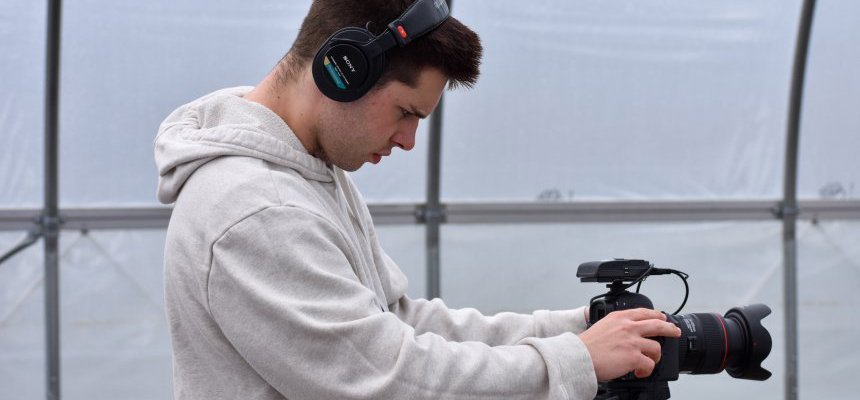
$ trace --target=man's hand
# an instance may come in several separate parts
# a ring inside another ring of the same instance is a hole
[[[680,329],[670,322],[666,322],[666,317],[662,312],[643,308],[611,312],[579,336],[587,348],[591,356],[598,381],[603,382],[622,376],[631,371],[635,371],[635,375],[640,378],[648,377],[652,372],[661,355],[661,348],[658,342],[646,338],[659,336],[678,337],[682,334]]]

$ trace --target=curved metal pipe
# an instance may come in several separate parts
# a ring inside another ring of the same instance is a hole
[[[785,373],[785,398],[789,400],[798,400],[798,330],[797,317],[798,313],[797,284],[797,254],[796,231],[798,212],[797,189],[800,129],[805,74],[815,6],[815,0],[804,0],[801,10],[795,50],[788,115],[784,183],[784,196],[780,214],[783,222],[784,291],[786,344]]]

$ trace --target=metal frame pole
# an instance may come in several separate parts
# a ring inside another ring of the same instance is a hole
[[[441,296],[440,252],[440,226],[444,219],[444,211],[441,206],[440,193],[441,158],[441,135],[442,115],[444,100],[443,96],[431,117],[430,123],[428,163],[427,200],[419,220],[425,224],[426,236],[426,252],[427,284],[426,293],[428,299],[436,298]]]
[[[60,400],[60,335],[59,302],[59,258],[58,247],[60,222],[58,208],[58,145],[59,91],[62,0],[48,0],[47,16],[45,106],[45,155],[44,210],[41,218],[42,230],[44,236],[45,282],[46,348],[47,400]]]
[[[427,298],[436,298],[441,296],[440,249],[440,226],[445,220],[445,212],[440,199],[441,157],[442,118],[444,101],[444,93],[431,117],[429,131],[428,168],[426,203],[418,213],[418,223],[425,222],[426,234],[426,250],[427,286],[426,292]],[[446,0],[448,7],[452,8],[453,0]]]
[[[815,0],[804,0],[801,11],[795,49],[788,114],[784,184],[784,196],[781,215],[783,220],[784,292],[785,314],[786,350],[785,368],[786,372],[785,385],[785,399],[790,400],[798,400],[798,321],[797,253],[796,230],[798,212],[797,189],[800,129],[805,73],[808,56],[808,50],[815,5]]]

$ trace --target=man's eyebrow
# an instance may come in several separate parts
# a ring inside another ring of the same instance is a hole
[[[427,114],[424,113],[419,110],[415,106],[410,104],[410,112],[415,115],[421,119],[425,119],[427,118]]]

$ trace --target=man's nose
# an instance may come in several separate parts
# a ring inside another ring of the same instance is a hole
[[[415,139],[417,128],[417,123],[408,127],[406,127],[398,131],[398,133],[393,136],[392,140],[396,146],[406,151],[409,151],[413,149],[415,144]]]

